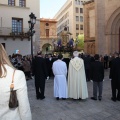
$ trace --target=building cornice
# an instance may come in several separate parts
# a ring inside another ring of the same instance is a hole
[[[0,6],[10,7],[14,8],[27,9],[31,9],[28,7],[26,7],[14,6],[4,4],[0,4]]]
[[[40,22],[47,22],[52,23],[56,23],[58,22],[54,19],[50,19],[40,18]]]

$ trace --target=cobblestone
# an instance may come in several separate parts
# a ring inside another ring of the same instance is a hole
[[[92,98],[92,82],[87,82],[88,88],[89,97],[87,100],[81,100],[83,101],[77,100],[68,99],[66,100],[61,100],[57,101],[53,96],[53,78],[49,80],[46,81],[45,96],[46,98],[43,100],[37,100],[36,97],[34,84],[34,80],[31,80],[27,81],[28,88],[29,102],[30,100],[31,109],[33,120],[119,120],[120,118],[120,103],[119,101],[115,102],[111,101],[111,82],[109,79],[109,70],[106,70],[105,73],[105,79],[103,85],[103,97],[102,101],[94,101],[90,99],[91,96]]]

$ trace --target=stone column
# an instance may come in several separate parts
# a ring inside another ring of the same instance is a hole
[[[104,54],[109,52],[108,51],[106,47],[107,47],[106,44],[107,40],[106,42],[105,35],[105,0],[95,0],[95,10],[96,14],[95,12],[96,18],[95,17],[96,21],[96,25],[95,27],[96,33],[96,41],[95,45],[96,47],[95,46],[96,52],[96,53],[100,54]]]

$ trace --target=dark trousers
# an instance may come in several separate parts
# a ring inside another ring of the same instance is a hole
[[[120,101],[120,89],[119,85],[116,84],[118,83],[114,83],[112,79],[111,81],[111,85],[112,91],[112,98],[116,100],[117,99],[119,99]],[[118,87],[117,88],[117,86],[118,86]]]
[[[90,81],[90,70],[89,69],[85,69],[86,79],[88,81]]]
[[[52,69],[48,69],[48,74],[50,78],[52,75]]]
[[[43,98],[44,97],[45,85],[45,81],[41,83],[35,82],[36,93],[36,97],[39,98]]]
[[[108,61],[105,61],[104,64],[104,69],[107,69],[108,67]]]
[[[93,80],[93,97],[97,99],[97,93],[99,93],[98,98],[98,99],[102,99],[102,93],[103,85],[103,81],[101,82],[94,82]]]

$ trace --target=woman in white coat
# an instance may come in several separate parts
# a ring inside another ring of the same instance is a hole
[[[24,73],[22,71],[18,70],[16,70],[15,69],[10,62],[7,53],[1,43],[0,46],[0,120],[32,120],[30,108],[28,97],[27,88],[25,77]],[[14,90],[16,90],[17,97],[18,101],[18,107],[14,109],[10,109],[9,106],[10,91],[10,87],[12,80],[12,78],[14,70],[15,70],[14,78]]]

